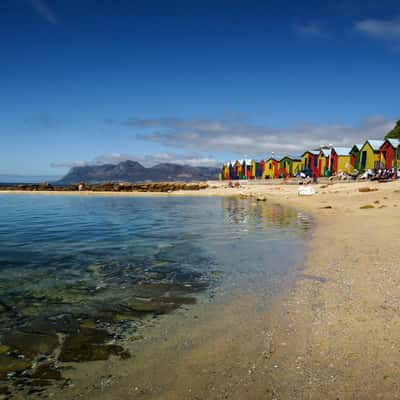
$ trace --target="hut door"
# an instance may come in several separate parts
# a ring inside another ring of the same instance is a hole
[[[366,166],[367,151],[363,151],[362,153],[361,160],[361,169],[364,170]]]

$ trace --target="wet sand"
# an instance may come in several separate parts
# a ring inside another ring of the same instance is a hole
[[[171,195],[238,195],[265,196],[268,201],[294,207],[312,215],[315,222],[303,271],[294,284],[276,298],[272,307],[251,293],[220,304],[217,312],[200,305],[190,309],[182,320],[165,318],[162,324],[163,332],[159,335],[159,325],[143,340],[131,360],[119,361],[97,362],[70,372],[74,386],[66,389],[60,398],[137,399],[393,399],[400,398],[400,384],[397,378],[400,371],[400,272],[398,260],[398,225],[400,221],[400,182],[382,184],[364,182],[328,185],[313,185],[318,194],[310,197],[298,197],[296,185],[244,185],[239,189],[229,189],[223,184],[199,192],[166,194]],[[377,188],[377,191],[359,192],[359,188]]]

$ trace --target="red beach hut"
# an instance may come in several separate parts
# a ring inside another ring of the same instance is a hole
[[[400,141],[397,139],[386,139],[380,148],[381,160],[380,159],[382,167],[387,169],[391,169],[396,166],[397,156],[396,158],[396,153],[400,145]]]

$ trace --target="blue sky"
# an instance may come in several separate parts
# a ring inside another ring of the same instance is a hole
[[[232,158],[269,156],[272,151],[279,153],[298,153],[307,148],[329,143],[347,145],[369,138],[381,138],[399,117],[400,7],[397,1],[219,1],[83,0],[3,0],[0,5],[0,99],[0,130],[1,144],[0,175],[63,175],[71,166],[135,159],[149,165],[164,161],[208,165]]]

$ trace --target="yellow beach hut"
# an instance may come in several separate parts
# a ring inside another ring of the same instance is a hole
[[[257,178],[256,177],[257,164],[256,162],[253,158],[251,161],[251,179]]]
[[[302,171],[302,157],[300,156],[292,156],[292,175],[295,176]]]
[[[350,175],[353,170],[353,167],[351,163],[351,148],[343,147],[333,147],[331,151],[331,173],[337,173],[341,171]]]
[[[279,161],[273,157],[271,157],[265,161],[265,166],[262,177],[265,179],[267,178],[272,179],[278,177],[279,177]]]
[[[363,145],[360,150],[360,169],[362,170],[380,168],[381,166],[381,156],[380,149],[384,142],[383,140],[367,140]]]
[[[319,171],[317,174],[318,165],[318,161],[319,151],[317,150],[307,150],[302,154],[301,159],[301,165],[302,163],[301,169],[305,171],[308,171],[313,176],[315,173],[318,177],[319,175]]]

